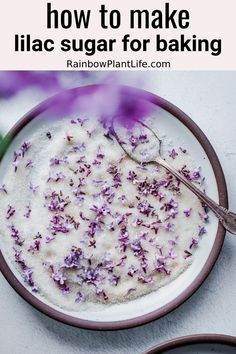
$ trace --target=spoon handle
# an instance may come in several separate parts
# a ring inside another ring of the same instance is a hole
[[[155,162],[160,165],[161,165],[165,168],[188,188],[203,202],[214,212],[216,216],[225,228],[227,230],[232,234],[236,234],[236,214],[219,205],[209,197],[205,194],[191,182],[189,181],[174,168],[161,158],[157,158]]]

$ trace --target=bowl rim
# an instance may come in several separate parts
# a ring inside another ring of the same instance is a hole
[[[168,350],[176,349],[190,345],[199,344],[218,344],[227,345],[232,347],[236,347],[236,337],[234,336],[222,334],[213,334],[206,333],[202,334],[196,334],[178,337],[164,342],[160,344],[156,345],[145,351],[141,354],[159,354],[164,353]]]
[[[189,286],[179,295],[175,299],[158,309],[143,315],[124,320],[102,322],[98,321],[80,319],[70,315],[61,312],[44,303],[36,297],[25,287],[20,282],[15,276],[9,267],[0,250],[0,269],[3,275],[16,292],[30,304],[41,312],[54,319],[66,324],[76,327],[94,330],[116,330],[136,327],[160,318],[178,307],[193,295],[210,273],[220,253],[224,240],[226,231],[219,222],[214,244],[208,257],[201,271]],[[212,166],[216,181],[219,197],[219,204],[226,208],[228,207],[228,196],[226,183],[223,171],[219,160],[209,140],[198,126],[192,119],[176,106],[165,99],[157,95],[144,90],[128,86],[121,85],[117,85],[125,95],[131,93],[156,105],[167,111],[186,126],[196,138],[203,148]],[[62,99],[71,95],[75,96],[84,95],[95,93],[97,89],[115,85],[105,84],[94,84],[74,88],[63,91],[47,99],[35,107],[18,120],[18,121],[9,132],[4,139],[0,153],[0,163],[11,142],[11,140],[31,121],[54,104],[58,102],[58,98]]]

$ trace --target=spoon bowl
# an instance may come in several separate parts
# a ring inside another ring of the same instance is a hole
[[[113,119],[112,124],[112,128],[113,134],[123,150],[130,158],[140,164],[146,163],[154,163],[157,159],[161,158],[161,141],[154,130],[147,125],[143,121],[135,120],[132,126],[132,128],[128,128],[121,124],[118,119]]]
[[[226,230],[233,234],[236,234],[236,214],[219,205],[202,191],[197,188],[195,184],[188,180],[178,171],[161,157],[161,141],[153,129],[143,122],[135,120],[133,124],[132,130],[120,124],[119,121],[114,119],[112,125],[113,134],[123,150],[131,159],[140,164],[155,163],[160,165],[170,172],[173,175],[198,197],[201,201],[209,207],[214,213]]]

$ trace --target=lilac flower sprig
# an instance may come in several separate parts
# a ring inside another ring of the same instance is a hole
[[[16,209],[10,205],[8,205],[7,213],[6,218],[8,220],[15,215]]]
[[[0,192],[7,194],[8,194],[6,187],[6,186],[7,185],[4,184],[0,185]]]
[[[32,146],[31,142],[27,141],[24,141],[20,147],[19,150],[14,152],[13,156],[13,160],[12,164],[14,168],[15,173],[17,172],[19,165],[20,161],[23,160],[26,154],[31,147]],[[25,167],[30,167],[28,166],[32,165],[32,161],[30,160],[29,159]]]
[[[19,246],[22,246],[25,240],[25,239],[21,237],[18,229],[12,224],[10,228],[11,230],[11,237],[14,238],[15,244]]]
[[[70,289],[68,285],[67,284],[67,279],[63,272],[59,269],[55,269],[55,267],[54,266],[50,264],[48,267],[49,272],[52,279],[60,290],[61,290],[64,295],[68,294],[70,291]]]
[[[174,150],[176,149],[171,149],[173,150],[169,151],[169,157],[172,157],[170,158],[175,159],[178,155],[178,153]]]
[[[29,251],[32,255],[33,254],[38,251],[39,251],[41,242],[39,241],[41,240],[37,239],[35,240],[33,245],[30,245],[29,249],[28,247],[28,253]]]
[[[22,257],[22,251],[17,251],[19,250],[14,249],[15,253],[15,262],[18,263],[21,268],[23,272],[24,281],[32,288],[32,291],[38,291],[37,287],[35,285],[33,278],[33,270],[26,265],[25,261]]]

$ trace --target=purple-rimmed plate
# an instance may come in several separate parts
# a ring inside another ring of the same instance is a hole
[[[59,321],[75,326],[99,330],[111,330],[131,327],[140,325],[159,318],[176,308],[191,296],[200,286],[210,272],[220,252],[224,239],[225,231],[214,216],[210,214],[210,222],[207,227],[207,233],[201,241],[193,261],[188,269],[171,282],[159,289],[138,299],[125,303],[106,306],[99,310],[89,309],[85,311],[69,312],[53,305],[39,295],[30,292],[25,285],[18,272],[6,256],[3,243],[1,242],[0,264],[2,273],[14,289],[27,301],[40,311]],[[204,134],[192,120],[178,108],[169,102],[157,96],[142,90],[126,87],[119,87],[120,92],[127,99],[135,97],[136,101],[140,99],[148,102],[155,107],[158,120],[158,133],[162,136],[171,137],[174,146],[186,146],[194,161],[203,169],[206,179],[206,186],[207,194],[223,206],[227,208],[227,190],[221,165],[213,148]],[[73,108],[71,104],[71,97],[76,97],[82,102],[81,107],[92,100],[94,110],[94,104],[101,101],[101,90],[112,90],[113,86],[93,85],[69,90],[47,100],[28,113],[13,127],[5,141],[5,146],[1,154],[0,175],[0,181],[7,167],[12,161],[12,154],[22,141],[30,138],[31,134],[42,124],[50,124],[48,117],[57,119],[65,115],[64,107],[68,104],[72,108],[70,114],[74,116]],[[98,94],[100,95],[98,100],[95,99]]]
[[[177,338],[167,341],[155,346],[144,352],[141,354],[159,354],[163,353],[168,354],[208,354],[212,353],[219,354],[232,354],[236,352],[236,337],[227,335],[217,334],[197,334]]]

